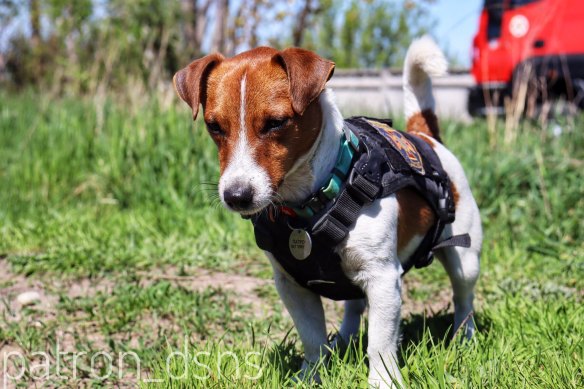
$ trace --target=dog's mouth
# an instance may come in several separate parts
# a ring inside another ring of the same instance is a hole
[[[248,218],[253,217],[259,215],[264,212],[266,212],[271,208],[279,208],[282,204],[282,200],[276,189],[267,198],[263,199],[257,199],[250,204],[244,207],[232,204],[222,201],[225,208],[233,212],[239,213],[243,217]]]
[[[271,204],[267,204],[262,206],[248,209],[239,209],[241,210],[235,209],[230,209],[238,213],[242,216],[247,217],[252,217],[258,215],[268,208],[268,206]]]

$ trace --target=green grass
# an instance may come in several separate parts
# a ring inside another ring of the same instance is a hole
[[[279,387],[290,384],[302,361],[301,348],[294,329],[271,285],[269,265],[255,245],[249,223],[221,209],[213,195],[218,177],[215,147],[199,123],[193,126],[187,109],[181,105],[164,108],[154,100],[131,113],[126,107],[109,102],[102,107],[76,100],[48,101],[36,96],[0,94],[0,268],[5,274],[0,274],[0,354],[14,348],[25,354],[26,374],[14,383],[24,387],[41,382],[59,386],[56,376],[57,345],[70,352],[64,359],[66,383],[109,386],[113,384],[174,387]],[[485,234],[481,277],[476,291],[478,334],[470,344],[448,341],[452,317],[445,302],[437,312],[415,311],[403,319],[400,364],[407,385],[414,387],[582,387],[584,383],[584,174],[584,134],[581,119],[576,125],[560,122],[565,132],[555,138],[549,129],[525,122],[518,131],[517,140],[506,144],[502,126],[491,136],[481,120],[471,125],[443,123],[444,140],[464,164],[482,214]],[[320,368],[324,387],[366,387],[367,361],[364,351],[367,334],[363,332],[361,341],[347,353],[333,353],[326,369]],[[431,304],[449,284],[439,264],[407,274],[408,302]],[[74,378],[72,353],[101,351],[117,355],[133,352],[140,360],[140,367],[131,357],[122,372],[116,362],[112,373],[105,381],[95,376],[107,373],[107,363],[91,363],[90,357],[82,356]],[[47,301],[23,308],[13,304],[17,294],[31,288],[44,291]],[[41,351],[50,352],[50,379],[35,381],[33,368]],[[223,277],[201,285],[202,275],[234,277],[230,287]],[[243,293],[237,288],[247,280],[253,285]],[[146,376],[162,382],[146,383]]]

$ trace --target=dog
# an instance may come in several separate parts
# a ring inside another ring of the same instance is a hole
[[[301,203],[321,188],[338,161],[339,143],[345,135],[343,118],[326,83],[333,76],[334,64],[310,51],[292,47],[281,51],[266,47],[259,47],[229,58],[215,53],[196,60],[175,74],[173,81],[178,95],[192,108],[193,118],[197,117],[201,103],[207,130],[217,146],[220,169],[219,196],[225,208],[249,218],[283,204]],[[367,297],[345,301],[345,313],[335,341],[347,343],[358,333],[362,313],[368,307],[368,336],[369,382],[370,386],[393,387],[403,383],[397,362],[403,267],[436,221],[435,212],[418,192],[406,188],[363,205],[343,240],[334,247],[343,273]],[[429,37],[422,37],[411,44],[406,56],[403,75],[406,124],[406,133],[430,146],[439,159],[449,179],[456,215],[454,222],[446,225],[439,236],[444,239],[455,234],[468,234],[471,242],[465,246],[436,248],[435,253],[447,272],[453,288],[454,330],[470,339],[475,331],[473,320],[473,290],[478,277],[482,237],[480,214],[462,167],[454,155],[441,143],[430,77],[443,75],[448,65],[441,51]],[[312,367],[330,352],[321,297],[297,282],[271,253],[266,252],[273,268],[276,288],[294,323],[304,348],[304,358],[299,377],[319,379]]]

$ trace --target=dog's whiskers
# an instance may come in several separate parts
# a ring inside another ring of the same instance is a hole
[[[219,183],[214,181],[203,181],[198,184],[193,186],[193,191],[196,193],[202,193],[209,202],[209,205],[215,209],[219,208],[221,206],[221,202],[218,190]]]

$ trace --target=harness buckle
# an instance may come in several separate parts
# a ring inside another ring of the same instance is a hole
[[[438,181],[436,183],[439,195],[440,194],[438,202],[438,216],[445,224],[449,224],[453,222],[455,218],[455,213],[453,197],[448,181],[445,185]]]
[[[306,203],[306,206],[310,207],[313,211],[315,213],[317,213],[324,209],[326,201],[322,198],[322,194],[321,191],[317,191]]]
[[[359,139],[355,133],[346,125],[343,128],[345,139],[347,140],[348,144],[353,150],[353,151],[358,152],[360,148],[360,144]]]
[[[414,264],[415,268],[420,269],[428,266],[433,262],[434,258],[434,254],[432,250],[430,250],[427,254],[425,258],[419,260]]]
[[[372,183],[363,176],[356,170],[353,170],[350,175],[348,181],[347,189],[354,195],[364,204],[373,202],[377,197],[380,191],[380,187]]]

